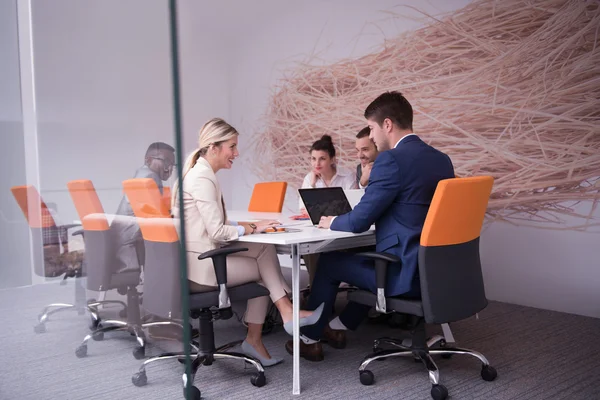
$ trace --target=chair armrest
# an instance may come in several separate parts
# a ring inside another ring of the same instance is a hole
[[[77,236],[79,235],[84,236],[84,231],[85,230],[81,229],[79,230],[78,230],[72,233],[72,236]]]
[[[62,228],[67,230],[72,228],[82,226],[82,224],[78,223],[80,224],[69,224],[61,225],[61,229]]]
[[[362,252],[356,254],[362,256],[369,258],[383,260],[389,262],[401,262],[400,258],[392,254],[380,252]]]
[[[389,263],[401,261],[399,257],[391,254],[380,252],[363,252],[356,255],[372,259],[374,260],[375,267],[377,291],[376,310],[381,313],[387,313],[386,305],[385,292],[387,269]]]
[[[217,256],[225,256],[236,253],[244,251],[248,251],[248,248],[234,248],[222,247],[224,248],[220,248],[212,250],[202,253],[198,256],[199,261],[200,260],[208,258],[213,258]]]
[[[249,250],[246,248],[229,248],[226,247],[222,248],[211,250],[198,255],[198,259],[201,260],[208,258],[212,258],[213,264],[218,285],[219,285],[219,309],[226,309],[231,307],[231,305],[226,286],[227,282],[227,264],[226,259],[228,255]]]

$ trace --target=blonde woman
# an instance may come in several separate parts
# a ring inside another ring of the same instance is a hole
[[[218,285],[211,259],[197,260],[197,254],[221,247],[243,235],[261,233],[271,226],[278,225],[279,221],[263,220],[252,223],[227,221],[224,202],[216,173],[222,169],[230,169],[238,155],[238,132],[224,120],[216,118],[208,121],[200,130],[197,149],[187,158],[183,168],[183,197],[188,269],[188,276],[191,292],[199,292],[213,290]],[[283,318],[285,330],[292,334],[292,305],[287,295],[289,288],[283,277],[274,245],[243,243],[243,246],[234,243],[230,246],[247,247],[249,251],[234,254],[227,259],[228,286],[235,286],[250,282],[259,282],[270,291],[270,297]],[[265,367],[277,364],[283,360],[272,358],[262,342],[262,328],[269,304],[269,297],[261,297],[248,300],[245,318],[248,328],[247,336],[242,345],[243,352],[260,360]],[[323,309],[322,305],[313,312],[300,311],[300,326],[312,325],[317,322]],[[178,187],[176,183],[173,189],[172,207],[174,216],[178,219],[181,215],[177,198]]]

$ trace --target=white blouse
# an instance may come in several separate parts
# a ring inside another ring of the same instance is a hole
[[[345,190],[358,188],[356,181],[356,174],[351,170],[347,168],[341,167],[337,167],[336,173],[331,180],[330,184],[326,185],[324,180],[320,177],[316,180],[314,188],[335,187],[340,187]],[[301,188],[311,188],[312,172],[309,172],[305,177]],[[301,198],[299,198],[299,209],[305,208],[304,204]]]

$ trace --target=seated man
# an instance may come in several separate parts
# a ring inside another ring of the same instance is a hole
[[[374,162],[378,155],[378,151],[372,139],[370,139],[370,128],[367,126],[360,131],[356,136],[356,149],[360,164],[357,165],[356,174],[356,178],[357,184],[360,189],[366,188],[368,184],[371,170]]]
[[[380,152],[374,163],[364,196],[351,212],[337,217],[321,217],[320,228],[357,233],[367,231],[373,223],[376,227],[376,251],[394,254],[400,258],[402,262],[388,265],[386,295],[416,297],[421,294],[417,267],[419,239],[430,204],[439,180],[454,178],[454,169],[450,157],[424,142],[412,132],[413,112],[410,103],[398,92],[386,92],[374,100],[366,109],[364,114],[370,129],[370,135]],[[318,323],[301,329],[300,353],[302,357],[314,361],[324,360],[323,351],[320,340],[324,339],[335,348],[344,348],[346,339],[344,330],[349,329],[355,330],[372,307],[350,302],[339,316],[328,323],[329,317],[339,284],[344,282],[376,293],[376,280],[373,260],[347,252],[332,252],[321,255],[307,308],[312,310],[325,301],[324,311]],[[292,341],[286,343],[286,350],[291,354],[293,350]]]
[[[129,217],[124,219],[116,219],[113,223],[117,244],[117,258],[120,264],[116,270],[121,270],[134,267],[136,268],[143,263],[143,257],[144,245],[139,226],[135,221],[134,213],[126,196],[123,197],[116,213],[118,215]],[[160,142],[155,142],[150,145],[145,153],[145,164],[136,171],[134,178],[153,178],[162,194],[163,188],[163,181],[168,180],[172,173],[175,162],[174,148],[166,143]]]

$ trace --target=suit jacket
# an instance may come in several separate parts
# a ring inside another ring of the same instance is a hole
[[[119,245],[128,245],[142,240],[142,238],[139,226],[136,221],[134,213],[130,204],[126,196],[123,196],[118,208],[116,214],[131,218],[117,218],[112,225],[112,228],[115,233],[118,246]],[[163,188],[163,184],[160,176],[144,165],[136,171],[134,178],[150,178],[155,181],[162,195]]]
[[[440,180],[454,178],[454,170],[450,158],[445,154],[423,142],[418,136],[413,135],[403,138],[394,149],[380,153],[373,166],[369,183],[361,200],[350,213],[336,217],[331,226],[332,230],[355,232],[365,232],[374,223],[376,227],[376,251],[393,254],[401,258],[401,263],[391,264],[388,270],[386,291],[390,295],[398,295],[409,292],[418,293],[420,289],[418,278],[418,252],[421,233],[428,210],[437,185]]]
[[[227,225],[222,193],[218,180],[210,165],[204,158],[200,157],[197,162],[184,177],[182,186],[186,236],[186,243],[188,267],[188,279],[202,285],[217,286],[216,279],[211,259],[201,260],[197,259],[198,254],[221,247],[228,242],[237,239],[239,235],[236,226]],[[174,206],[173,210],[174,218],[180,218],[178,207]]]

